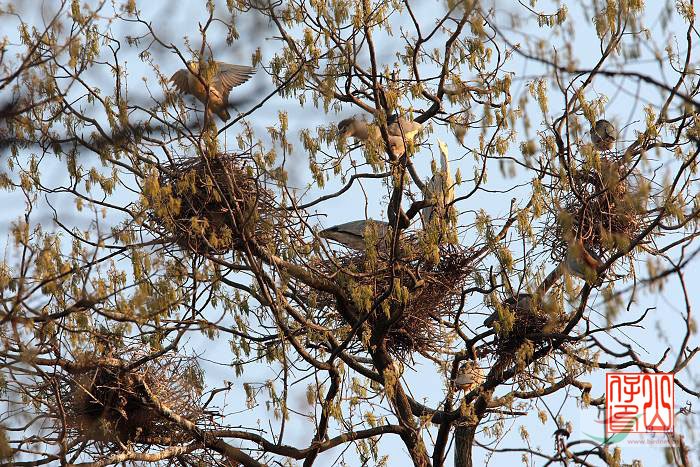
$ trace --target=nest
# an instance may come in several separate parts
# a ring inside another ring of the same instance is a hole
[[[496,336],[494,352],[498,357],[498,365],[506,366],[522,358],[521,352],[529,353],[543,345],[548,339],[547,334],[560,332],[566,324],[566,315],[562,309],[553,303],[534,303],[530,294],[520,294],[517,298],[511,297],[502,302],[496,304],[494,313],[483,324],[496,328]]]
[[[576,236],[580,237],[587,248],[601,255],[614,248],[624,249],[646,226],[646,206],[648,194],[644,193],[641,175],[635,171],[631,172],[622,164],[610,161],[603,161],[600,170],[582,170],[573,176],[574,188],[562,195],[560,205],[562,209],[557,213],[555,227],[557,240],[552,249],[553,259],[558,262],[565,258],[569,242]]]
[[[83,354],[71,372],[69,384],[65,385],[62,396],[67,424],[77,439],[95,441],[108,449],[118,450],[120,446],[129,443],[152,444],[166,444],[182,442],[193,438],[183,428],[163,416],[151,402],[145,388],[144,383],[159,402],[178,415],[195,422],[203,416],[199,403],[202,392],[202,374],[194,358],[167,354],[156,360],[151,360],[129,371],[123,369],[146,354],[131,352],[119,358],[101,358],[94,354]]]
[[[151,218],[157,226],[181,248],[200,254],[220,254],[243,248],[244,239],[255,238],[258,242],[267,243],[272,236],[272,213],[275,200],[274,194],[265,187],[259,176],[243,156],[235,154],[223,154],[210,158],[199,157],[188,158],[162,168],[156,189],[145,189],[145,194],[149,205]]]
[[[440,261],[435,265],[431,265],[423,259],[401,259],[393,291],[376,310],[370,312],[366,323],[370,330],[376,326],[388,326],[385,343],[388,351],[401,361],[406,361],[413,352],[429,357],[444,348],[448,331],[440,321],[452,318],[461,301],[463,286],[471,270],[471,258],[468,250],[453,245],[440,247]],[[369,310],[373,301],[388,290],[392,279],[388,262],[378,259],[370,271],[367,266],[367,256],[363,253],[353,252],[330,261],[319,261],[315,266],[317,270],[325,275],[335,277],[335,281],[343,285],[359,309]],[[327,294],[312,295],[312,291],[303,291],[302,295],[307,303],[330,321],[328,325],[343,329],[348,329],[346,322],[337,310],[335,298]],[[356,337],[358,346],[363,339],[361,331]],[[343,271],[352,271],[358,275],[353,276]]]

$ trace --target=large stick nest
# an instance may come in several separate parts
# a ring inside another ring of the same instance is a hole
[[[161,168],[156,189],[146,189],[145,194],[154,224],[160,228],[163,235],[169,237],[183,249],[202,254],[220,254],[243,248],[246,239],[254,238],[263,245],[272,241],[274,230],[273,226],[275,199],[274,193],[266,187],[261,172],[255,170],[251,159],[238,154],[221,154],[210,158],[198,157],[188,158]]]
[[[588,249],[602,256],[613,249],[624,249],[646,226],[648,221],[646,208],[649,195],[646,183],[640,173],[630,170],[621,162],[603,160],[599,168],[578,170],[572,177],[573,186],[560,195],[559,211],[555,215],[555,236],[556,240],[552,246],[552,257],[557,263],[565,258],[568,245],[575,237],[581,238]]]
[[[493,327],[496,333],[493,343],[488,345],[490,353],[495,354],[496,362],[493,366],[502,370],[514,363],[524,368],[526,362],[533,352],[549,341],[550,335],[562,332],[569,318],[560,305],[553,301],[546,300],[541,303],[530,294],[520,294],[516,297],[510,297],[501,302],[496,299],[491,305],[495,312],[485,321],[486,326]]]
[[[436,264],[431,264],[418,254],[414,259],[405,258],[399,259],[396,276],[392,278],[390,265],[386,258],[368,262],[366,253],[352,252],[338,256],[333,260],[319,261],[314,266],[319,272],[342,284],[357,307],[369,313],[364,329],[356,333],[355,342],[360,353],[368,344],[369,332],[376,326],[388,326],[385,341],[388,352],[405,362],[414,351],[428,357],[441,351],[449,338],[449,330],[443,321],[452,319],[460,304],[463,287],[472,271],[470,251],[453,245],[440,247],[440,261]],[[345,339],[353,323],[347,323],[338,309],[336,299],[327,294],[304,290],[302,294],[309,305],[325,318],[324,324],[338,330],[340,339]],[[393,282],[393,290],[380,306],[372,311],[371,304],[391,288]]]
[[[106,451],[120,450],[120,446],[129,443],[148,444],[169,444],[190,440],[192,436],[175,423],[164,417],[150,401],[144,387],[144,382],[160,404],[168,407],[175,413],[195,423],[203,416],[200,401],[202,390],[202,373],[194,358],[170,354],[166,354],[155,360],[150,360],[132,369],[124,369],[146,355],[140,351],[127,351],[118,357],[101,357],[94,353],[86,353],[79,358],[68,376],[68,384],[62,386],[62,400],[67,424],[76,439],[97,441]]]

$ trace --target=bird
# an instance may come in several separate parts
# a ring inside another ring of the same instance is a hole
[[[596,121],[590,132],[591,140],[592,143],[595,148],[600,151],[608,151],[612,149],[618,136],[614,126],[608,121],[604,119]]]
[[[334,226],[319,232],[320,237],[335,241],[349,248],[364,251],[367,247],[366,238],[371,228],[378,241],[378,245],[385,247],[389,244],[388,232],[389,224],[386,222],[370,219],[366,220],[358,220]]]
[[[421,214],[424,226],[429,224],[434,213],[439,213],[445,217],[447,214],[447,209],[454,200],[454,182],[450,170],[447,145],[442,141],[438,139],[438,144],[441,156],[440,165],[440,171],[436,171],[425,186],[424,193],[426,200],[433,200],[432,204],[422,209]]]
[[[514,312],[516,320],[532,312],[532,294],[523,293],[512,297],[507,298],[503,303],[503,306]],[[499,319],[499,315],[498,311],[495,311],[484,320],[483,324],[487,327],[493,328]]]
[[[227,109],[229,94],[232,88],[242,84],[252,77],[256,70],[250,66],[230,64],[218,61],[208,62],[204,70],[211,68],[211,75],[200,72],[200,62],[193,61],[188,64],[188,68],[180,69],[171,76],[170,80],[182,94],[191,94],[207,106],[208,102],[208,110],[214,113],[225,122],[231,117]]]
[[[576,276],[585,280],[593,279],[594,281],[598,269],[602,266],[604,262],[601,257],[583,245],[583,241],[580,237],[571,244],[567,250],[566,259],[566,266],[569,271]]]
[[[343,138],[353,137],[365,143],[371,137],[373,139],[379,138],[380,132],[378,127],[374,126],[370,126],[366,120],[353,116],[342,120],[337,124],[339,135]]]
[[[484,382],[484,374],[482,369],[475,364],[477,363],[470,361],[466,361],[461,367],[454,381],[455,387],[466,392],[479,386]]]
[[[387,130],[389,135],[404,138],[407,140],[412,140],[416,134],[422,130],[422,124],[399,116],[396,114],[392,114],[387,120]]]
[[[389,142],[389,146],[393,154],[398,157],[405,153],[405,141],[412,141],[414,137],[422,128],[421,124],[393,114],[387,121],[387,129]],[[342,120],[337,124],[339,136],[343,138],[353,137],[363,143],[369,140],[377,140],[381,138],[381,133],[378,125],[372,125],[363,118],[354,116]]]

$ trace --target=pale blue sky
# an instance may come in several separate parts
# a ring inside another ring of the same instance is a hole
[[[259,383],[276,378],[276,368],[259,365],[247,369],[239,379],[231,367],[212,363],[229,361],[232,357],[225,336],[211,342],[193,334],[183,349],[201,355],[208,382],[213,385],[225,380],[234,381],[234,389],[221,401],[232,414],[242,411],[243,421],[233,414],[227,421],[234,426],[259,424],[266,431],[271,414],[263,405],[246,412],[242,383]],[[629,341],[645,360],[657,360],[682,330],[677,328],[684,305],[679,299],[680,290],[676,281],[670,280],[661,293],[641,292],[629,315],[621,314],[620,318],[637,317],[647,307],[657,307],[644,329],[630,329],[615,337]],[[261,137],[266,127],[277,123],[277,112],[284,109],[289,115],[289,130],[294,148],[285,165],[292,185],[302,188],[311,181],[307,160],[300,142],[295,138],[300,130],[329,124],[360,111],[347,106],[337,115],[325,116],[309,104],[302,108],[295,100],[273,97],[249,121]],[[156,31],[165,41],[183,47],[183,36],[188,36],[195,48],[199,47],[198,23],[206,21],[206,12],[197,1],[174,8],[171,2],[142,2],[136,1],[144,18],[151,20]],[[641,100],[636,97],[637,89],[617,88],[613,82],[599,78],[592,89],[610,97],[604,116],[623,128],[620,145],[634,139],[634,130],[643,128],[645,99],[658,106],[660,99],[655,88],[642,87]],[[340,197],[317,206],[319,224],[325,227],[338,223],[365,217],[365,211],[372,218],[385,218],[385,205],[378,201],[387,191],[377,182],[366,182],[363,190],[356,186]],[[246,65],[257,47],[261,47],[264,64],[280,44],[270,39],[276,33],[265,24],[241,19],[238,25],[241,39],[228,48],[224,44],[225,30],[219,25],[214,25],[209,33],[217,59]],[[511,198],[516,197],[521,207],[528,201],[530,175],[520,170],[515,178],[503,178],[496,163],[490,163],[488,189],[495,190],[519,184],[518,190],[500,194],[480,192],[457,208],[461,211],[485,210],[494,218],[507,214]],[[452,171],[459,169],[467,180],[472,177],[474,160],[444,127],[433,126],[433,133],[424,138],[426,144],[415,157],[415,162],[425,179],[429,176],[430,148],[437,157],[437,137],[449,143]],[[443,399],[444,381],[432,363],[419,358],[413,369],[408,369],[404,377],[416,399],[434,407]],[[520,447],[519,425],[527,425],[532,443],[546,453],[552,453],[554,425],[550,422],[543,426],[537,419],[537,410],[530,410],[530,415],[505,424],[509,431],[498,448]],[[580,8],[569,7],[569,19],[575,26],[578,39],[573,46],[582,68],[590,68],[600,56],[597,41]],[[128,66],[130,94],[133,99],[145,98],[145,90],[141,77],[151,72],[138,58],[141,49],[124,45],[120,53]],[[292,418],[284,442],[299,447],[307,446],[313,434],[312,426]],[[390,466],[404,466],[409,461],[398,437],[386,436],[380,441],[380,452],[391,456]],[[260,69],[252,81],[232,91],[232,100],[245,93],[267,93],[273,89],[270,78]],[[625,462],[640,457],[646,465],[662,465],[664,456],[660,449],[622,448]],[[544,72],[540,66],[515,56],[504,68],[528,80]],[[648,1],[645,22],[655,40],[665,43],[659,23],[661,1]],[[182,66],[179,58],[155,47],[152,53],[162,72],[168,76]],[[436,6],[442,5],[443,1],[428,0],[414,3],[425,26],[431,25]],[[5,210],[4,220],[15,219],[22,211],[21,201],[13,194],[3,193],[5,203],[14,208]],[[380,58],[387,60],[394,48],[403,46],[398,36],[377,42]],[[487,311],[482,305],[480,297],[473,297],[466,307],[475,311],[471,324],[478,325]],[[300,384],[298,393],[290,396],[290,408],[303,412],[310,410]],[[493,3],[499,19],[518,7],[515,1],[501,0]],[[603,371],[581,378],[594,383],[592,397],[599,397],[603,390]],[[551,43],[553,49],[563,50],[560,37],[532,27],[527,32],[541,35]],[[62,203],[67,210],[60,215],[77,225],[91,220]],[[331,465],[345,447],[341,446],[319,456],[318,465]],[[575,404],[570,402],[562,412],[567,419],[585,425]],[[330,181],[323,190],[312,187],[307,199],[333,192],[341,185],[338,181]],[[693,363],[681,376],[688,385],[697,388],[697,363]],[[520,462],[520,454],[499,454],[490,465]],[[543,129],[541,116],[535,104],[525,108],[536,128]],[[697,262],[687,269],[687,284],[700,284]],[[635,69],[657,76],[661,74],[654,64],[642,61]],[[515,81],[512,89],[514,103],[525,90],[526,81]],[[552,92],[549,113],[556,116],[562,102]],[[561,393],[546,399],[547,406],[556,411],[561,403]],[[144,29],[128,32],[117,22],[112,29],[116,35],[145,33]],[[466,147],[477,146],[478,131],[470,131],[465,142]],[[226,143],[231,146],[240,127],[233,127],[226,134]],[[147,84],[154,97],[162,96],[157,84],[151,78]],[[682,406],[689,396],[676,389],[676,407]],[[555,266],[542,255],[537,257],[547,272]],[[668,30],[678,32],[681,45],[685,26],[676,19],[678,26]],[[468,192],[472,186],[468,182],[457,188],[457,196]],[[692,287],[691,303],[699,302],[700,290]],[[552,11],[551,2],[538,2],[537,9]],[[112,78],[104,73],[102,78],[90,76],[95,85]],[[477,466],[484,460],[485,450],[477,449]],[[468,232],[463,238],[466,244],[475,241],[475,234]],[[508,155],[519,156],[518,144],[512,144]],[[473,219],[473,212],[465,212],[461,224]],[[645,276],[644,263],[638,262],[638,274]],[[82,162],[88,164],[93,155],[85,153]],[[592,315],[601,310],[591,300]],[[237,110],[244,111],[255,103],[247,103]],[[426,108],[428,104],[420,101],[415,107]],[[671,343],[659,337],[662,330]],[[401,24],[391,23],[397,33]],[[522,40],[514,33],[511,42]],[[543,465],[539,459],[533,459],[534,465]],[[51,174],[48,161],[44,173]],[[524,137],[519,127],[518,142]],[[106,223],[119,220],[109,216]],[[339,433],[334,426],[331,437]],[[696,337],[690,346],[699,345]],[[496,395],[504,393],[506,388],[501,388]],[[47,214],[38,210],[37,217]],[[676,356],[672,348],[670,359]],[[124,201],[128,195],[122,190]],[[694,439],[700,443],[697,432]]]

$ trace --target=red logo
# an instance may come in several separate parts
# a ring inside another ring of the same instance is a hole
[[[606,373],[606,433],[661,433],[674,431],[674,375],[665,373]]]

